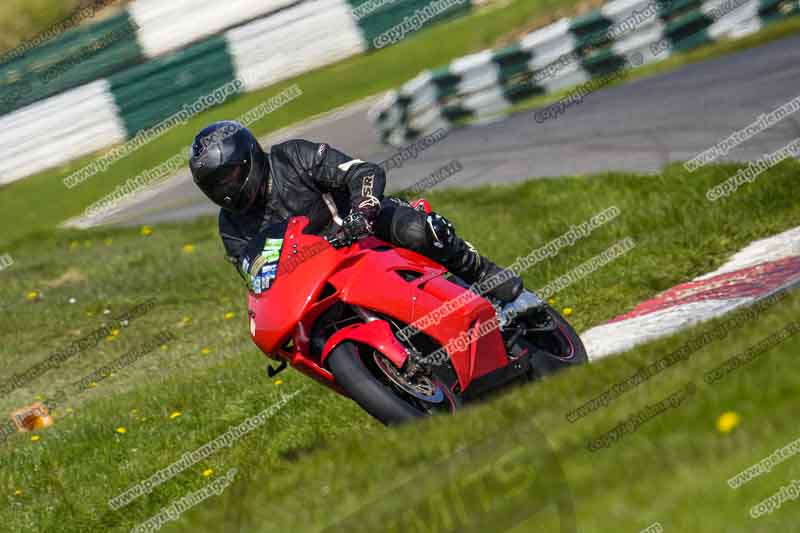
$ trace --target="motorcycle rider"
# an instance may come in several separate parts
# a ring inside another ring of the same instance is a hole
[[[378,165],[352,158],[326,144],[297,139],[275,145],[269,153],[265,152],[251,132],[237,121],[222,121],[209,125],[196,136],[190,150],[190,167],[195,183],[211,201],[220,206],[219,229],[228,258],[256,293],[266,290],[278,274],[277,263],[287,220],[294,215],[304,215],[311,221],[306,231],[325,235],[335,247],[347,246],[370,234],[395,245],[413,250],[434,260],[471,285],[482,282],[503,271],[457,235],[452,224],[438,213],[425,214],[399,198],[384,197],[386,178],[384,170]],[[488,295],[503,303],[514,301],[524,290],[521,278],[507,271],[508,280],[488,291]]]

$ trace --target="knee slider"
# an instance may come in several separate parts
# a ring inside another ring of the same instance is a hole
[[[429,238],[426,228],[425,214],[418,211],[410,207],[402,206],[398,206],[393,217],[392,226],[392,232],[395,241],[402,247],[417,251],[423,251],[428,248],[429,242]]]

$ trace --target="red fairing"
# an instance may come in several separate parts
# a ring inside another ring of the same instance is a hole
[[[443,346],[453,341],[449,354],[462,390],[474,379],[508,364],[500,332],[494,329],[479,338],[476,327],[495,318],[495,311],[488,301],[480,297],[470,297],[465,304],[442,316],[441,309],[444,303],[465,294],[466,289],[445,279],[446,270],[436,262],[409,250],[394,247],[375,238],[364,239],[352,246],[336,250],[319,237],[301,233],[307,224],[305,217],[296,217],[290,221],[284,240],[278,275],[268,290],[259,295],[248,294],[252,337],[262,351],[274,358],[288,360],[296,369],[337,390],[332,374],[324,368],[324,359],[335,346],[346,339],[374,347],[400,367],[408,355],[385,320],[375,320],[343,328],[328,338],[321,357],[311,357],[309,335],[316,319],[338,301],[352,305],[406,324],[412,324],[425,316],[436,316],[437,320],[415,325]]]
[[[488,301],[440,276],[426,282],[418,283],[419,287],[414,293],[416,297],[414,320],[408,321],[409,325],[416,320],[422,321],[427,317],[435,317],[447,301],[454,300],[464,295],[467,303],[450,313],[444,315],[427,327],[419,328],[439,342],[447,350],[462,389],[465,390],[471,381],[491,371],[508,364],[508,360],[500,332],[496,329],[480,339],[479,351],[471,351],[469,341],[475,341],[470,332],[476,321],[484,322],[494,319],[496,315],[495,310]],[[466,346],[457,339],[466,339]]]
[[[428,201],[422,198],[411,202],[411,206],[416,209],[420,210],[427,214],[429,214],[433,211]]]
[[[399,368],[403,366],[408,356],[407,350],[395,337],[388,323],[382,320],[377,320],[362,324],[356,324],[343,328],[329,338],[323,350],[322,361],[323,365],[332,349],[345,340],[352,341],[370,346],[385,355],[393,364]]]
[[[279,272],[271,287],[259,295],[249,292],[248,303],[251,319],[251,332],[254,342],[266,353],[274,353],[287,342],[306,313],[310,311],[328,278],[351,254],[350,249],[339,250],[319,245],[325,243],[324,239],[313,235],[304,235],[301,230],[309,223],[305,217],[296,217],[291,220],[284,239],[280,262],[291,262],[294,266],[288,274]],[[309,255],[303,262],[292,259],[295,255]],[[311,250],[313,255],[304,251]]]

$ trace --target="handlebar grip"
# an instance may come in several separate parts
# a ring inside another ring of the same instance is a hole
[[[348,237],[336,235],[332,235],[325,238],[331,246],[335,248],[339,248],[349,246],[352,244],[352,240]]]

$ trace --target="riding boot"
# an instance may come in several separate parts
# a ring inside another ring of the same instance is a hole
[[[511,271],[501,268],[484,256],[480,255],[472,245],[458,236],[452,224],[445,218],[435,213],[431,213],[426,218],[426,227],[431,248],[429,254],[443,265],[452,273],[471,285],[472,289],[480,295],[486,295],[504,303],[512,302],[521,294],[524,288],[522,280]]]
[[[471,244],[456,236],[453,245],[452,255],[445,259],[442,263],[449,271],[471,285],[476,292],[481,295],[487,295],[503,303],[513,302],[523,291],[523,281],[510,270],[503,269],[478,252]]]

